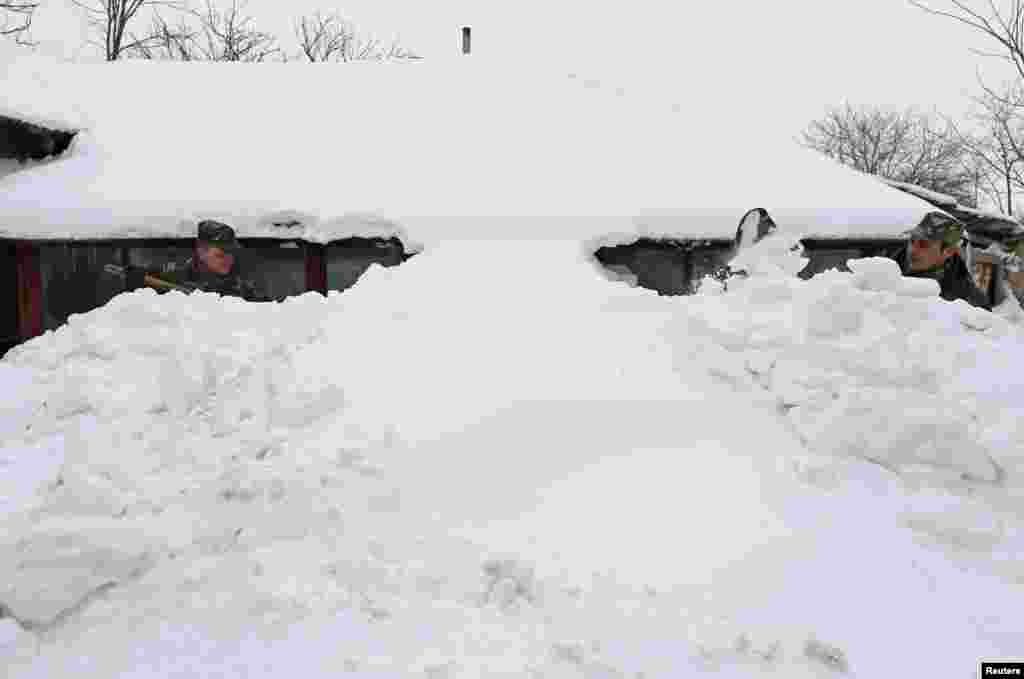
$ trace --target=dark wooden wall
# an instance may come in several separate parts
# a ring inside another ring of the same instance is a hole
[[[103,272],[105,264],[129,265],[156,271],[169,262],[185,260],[193,254],[193,239],[134,239],[122,240],[55,242],[0,241],[0,353],[19,342],[64,325],[71,314],[84,313],[102,306],[125,290],[124,282]],[[351,238],[324,245],[273,239],[242,239],[244,247],[238,259],[239,273],[256,281],[272,297],[278,299],[311,291],[344,290],[353,286],[370,265],[396,266],[410,257],[397,239]]]
[[[12,242],[0,243],[0,291],[4,291],[0,296],[0,357],[4,354],[6,350],[18,342],[20,337],[18,307],[18,272],[15,247]]]
[[[657,292],[661,295],[674,296],[692,294],[703,278],[724,265],[733,250],[732,241],[711,241],[689,242],[649,239],[640,239],[630,244],[599,248],[594,254],[597,261],[610,270],[628,272],[635,276],[637,285]]]
[[[801,278],[808,279],[819,273],[832,269],[843,271],[850,271],[846,263],[851,259],[878,256],[885,256],[896,249],[905,246],[906,241],[901,239],[880,239],[876,240],[852,239],[835,240],[815,239],[803,240],[804,253],[809,259],[809,264],[798,274]]]

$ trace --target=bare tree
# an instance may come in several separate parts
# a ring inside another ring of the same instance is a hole
[[[847,105],[830,108],[822,118],[812,122],[803,132],[801,141],[806,146],[860,171],[917,185],[953,196],[965,204],[974,204],[975,178],[969,164],[969,151],[951,123],[939,123],[936,117],[910,109],[897,111]]]
[[[32,0],[5,0],[0,2],[0,36],[12,37],[17,42],[21,44],[32,44],[28,37],[35,11],[39,7],[39,2]]]
[[[946,9],[937,9],[930,3],[926,3],[919,0],[908,0],[910,4],[934,15],[949,18],[980,32],[999,45],[998,51],[994,52],[972,50],[977,54],[994,57],[1010,63],[1015,69],[1019,77],[1024,81],[1024,0],[1011,0],[1008,10],[997,7],[995,0],[984,0],[980,2],[969,2],[965,0],[938,0]],[[977,9],[975,5],[981,5],[983,9]]]
[[[177,24],[173,24],[156,12],[148,35],[137,40],[133,52],[142,58],[187,61],[262,62],[277,57],[284,57],[274,35],[257,30],[254,26],[254,18],[245,12],[246,3],[232,0],[230,5],[223,9],[218,8],[211,0],[207,0],[206,6],[200,10],[191,10],[179,17]]]
[[[996,58],[1010,64],[1017,74],[1017,83],[997,91],[981,83],[984,94],[974,100],[980,109],[970,118],[981,129],[969,137],[962,135],[977,163],[981,190],[1002,212],[1013,215],[1015,192],[1024,187],[1024,89],[1024,0],[1012,0],[1005,6],[997,6],[996,0],[936,0],[927,3],[920,0],[909,0],[910,4],[930,14],[954,20],[976,31],[995,43],[995,51],[971,50],[977,54]]]
[[[977,129],[971,134],[964,134],[953,124],[959,137],[973,157],[980,191],[1005,214],[1013,216],[1015,192],[1024,188],[1024,112],[1024,92],[1018,85],[1010,85],[1000,92],[987,90],[984,96],[973,98],[978,109],[969,117]]]
[[[102,46],[106,61],[116,61],[124,54],[138,49],[150,40],[150,36],[136,37],[128,31],[130,25],[134,23],[141,10],[148,8],[168,7],[181,10],[185,6],[177,0],[71,0],[72,4],[84,10],[91,26],[103,39]]]
[[[314,15],[302,17],[295,27],[296,38],[298,39],[302,56],[310,62],[328,62],[342,59],[349,50],[349,44],[355,37],[355,31],[350,23],[337,14],[325,15],[318,11]]]
[[[206,8],[198,14],[201,25],[200,49],[206,60],[230,62],[263,62],[282,53],[276,38],[271,34],[254,29],[254,17],[244,12],[246,1],[232,0],[230,5],[222,10],[216,9],[211,0],[207,0]]]
[[[198,31],[185,20],[179,18],[177,25],[172,25],[166,18],[159,14],[155,14],[148,35],[143,39],[135,39],[135,45],[131,51],[133,55],[144,59],[159,60],[191,61],[199,59],[198,50],[194,47],[198,36]]]
[[[352,23],[336,13],[324,14],[318,11],[312,15],[301,18],[295,27],[295,33],[300,45],[300,58],[313,62],[341,62],[374,60],[379,61],[420,59],[419,55],[403,47],[396,42],[385,48],[377,39],[360,37]]]

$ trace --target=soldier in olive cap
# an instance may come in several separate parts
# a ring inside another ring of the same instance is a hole
[[[976,307],[991,309],[986,294],[977,287],[960,253],[960,248],[963,232],[961,224],[951,217],[938,213],[931,213],[916,227],[906,233],[910,238],[909,244],[889,256],[899,264],[904,276],[934,279],[940,284],[940,297],[949,301],[961,299]]]
[[[255,284],[239,275],[235,260],[241,246],[236,239],[234,230],[228,225],[212,220],[204,220],[199,223],[192,257],[183,261],[170,263],[157,272],[148,272],[134,268],[128,275],[128,288],[133,289],[144,286],[143,279],[147,273],[169,282],[193,286],[204,291],[243,298],[249,301],[269,301],[268,297],[258,289]]]

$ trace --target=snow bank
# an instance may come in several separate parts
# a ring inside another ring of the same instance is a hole
[[[971,673],[979,657],[1007,657],[1018,650],[1024,492],[1020,327],[904,282],[884,260],[866,260],[804,282],[791,276],[800,259],[774,238],[755,245],[750,278],[731,280],[726,294],[709,282],[692,298],[664,298],[606,280],[579,241],[443,242],[398,268],[373,267],[344,295],[309,294],[278,304],[251,304],[211,295],[131,293],[11,351],[0,365],[17,394],[0,403],[0,457],[24,488],[0,513],[0,603],[21,625],[0,628],[0,658],[19,676],[52,676],[88,668],[100,675],[164,677],[193,668],[270,677],[300,667],[304,676],[580,676],[779,675],[810,678],[841,668],[859,676]]]
[[[936,282],[902,278],[894,262],[880,257],[850,261],[853,273],[825,272],[806,284],[788,277],[764,275],[731,281],[729,295],[718,297],[703,295],[695,299],[696,305],[708,305],[708,311],[687,320],[679,332],[692,332],[695,323],[719,330],[719,342],[731,350],[729,358],[737,372],[772,393],[812,450],[863,457],[893,467],[926,464],[994,482],[999,472],[990,457],[999,453],[980,444],[984,432],[1007,406],[1009,392],[1019,396],[1024,380],[1007,362],[1021,350],[1020,327],[1000,317],[960,303],[938,301]],[[723,326],[723,304],[731,310],[727,331]]]
[[[50,238],[190,235],[198,218],[223,218],[248,236],[279,235],[321,242],[382,227],[389,236],[401,226],[415,244],[463,237],[531,237],[553,224],[544,237],[574,239],[584,224],[583,237],[638,236],[734,238],[742,215],[752,208],[766,208],[781,228],[812,235],[895,235],[917,224],[930,207],[926,203],[773,136],[754,120],[734,120],[717,106],[676,112],[551,67],[470,59],[406,64],[183,64],[142,62],[60,65],[47,70],[48,94],[81,109],[82,129],[68,158],[1,179],[0,236]],[[20,85],[0,93],[5,109],[29,117],[39,89]],[[722,152],[719,129],[742,154]]]

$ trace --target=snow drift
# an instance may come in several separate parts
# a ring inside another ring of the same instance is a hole
[[[843,669],[862,677],[917,671],[970,676],[979,657],[1006,657],[1019,649],[1023,432],[1018,425],[1024,380],[1015,368],[1024,346],[1019,327],[901,280],[889,262],[870,260],[802,282],[790,274],[801,263],[768,240],[750,279],[732,281],[726,294],[708,280],[697,297],[667,298],[608,282],[578,241],[444,242],[396,269],[373,267],[345,295],[306,295],[278,304],[250,304],[211,295],[131,293],[13,350],[1,364],[0,457],[13,492],[2,514],[0,654],[16,676],[48,676],[87,668],[99,675],[168,676],[201,668],[271,676],[300,667],[303,675],[410,676],[691,676],[715,667],[728,677],[761,671],[805,678]]]

